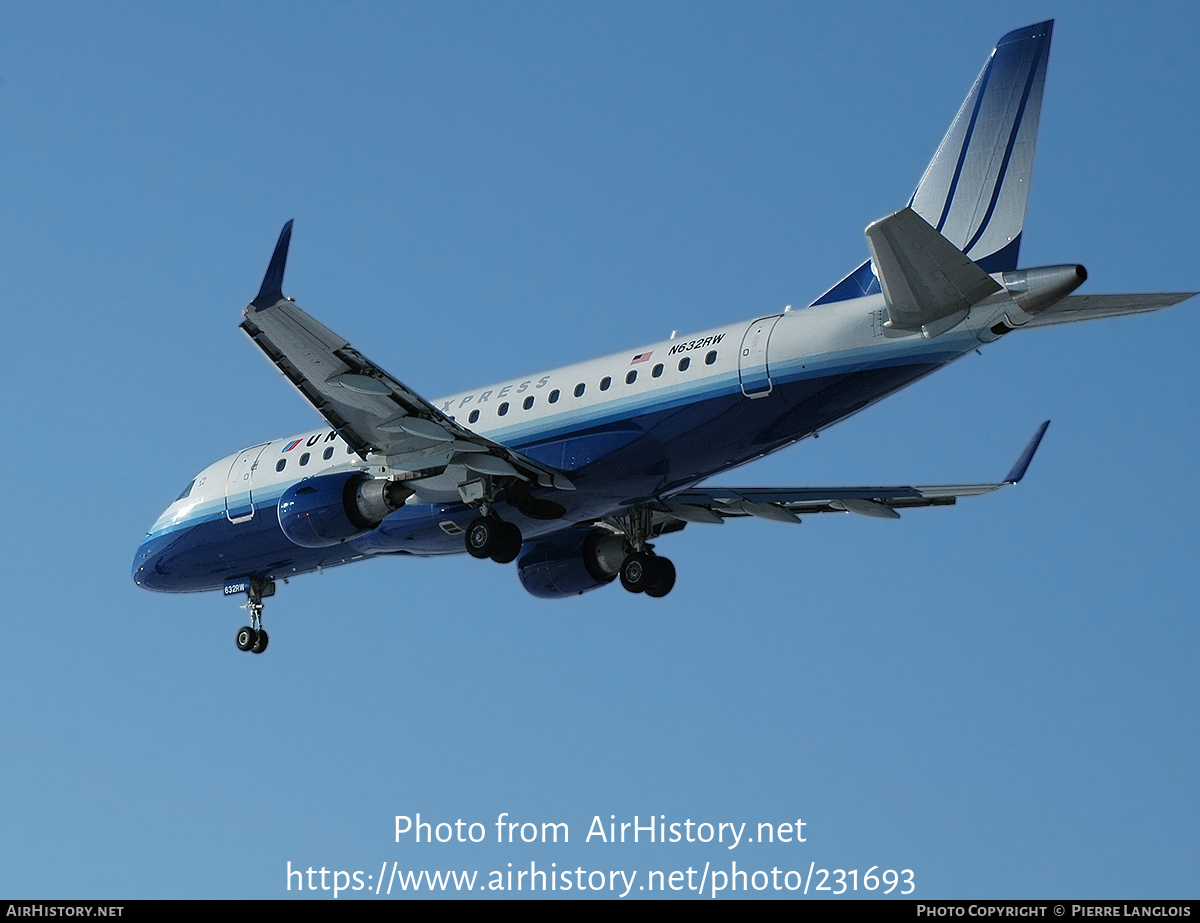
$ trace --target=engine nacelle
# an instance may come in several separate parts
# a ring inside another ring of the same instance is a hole
[[[1087,278],[1086,269],[1080,265],[1060,265],[1005,272],[1000,275],[1001,282],[1014,302],[1030,316],[1034,316],[1056,304],[1080,286]]]
[[[519,559],[518,566],[519,577],[525,589],[532,595],[542,598],[562,598],[579,594],[608,584],[618,575],[625,553],[623,536],[598,529],[593,529],[586,532],[567,531],[538,542]]]
[[[310,548],[319,548],[337,544],[366,533],[379,525],[387,514],[399,508],[413,491],[386,478],[373,478],[357,471],[309,478],[289,487],[279,499],[278,518],[284,534],[297,545]]]

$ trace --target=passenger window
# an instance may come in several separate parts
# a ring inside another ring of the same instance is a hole
[[[584,394],[585,390],[585,383],[579,383],[575,388],[574,392],[574,396],[578,398]]]
[[[471,424],[476,423],[480,415],[480,411],[477,409],[471,412],[468,419]]]
[[[655,365],[652,371],[652,377],[657,378],[663,374],[664,368],[663,364],[660,363]]]
[[[310,454],[306,452],[301,455],[299,463],[302,466],[306,466],[310,459]]]
[[[599,386],[601,391],[605,391],[609,389],[611,385],[611,377],[605,376],[601,381]]]
[[[350,455],[354,454],[354,450],[353,447],[348,444],[347,447],[347,454]]]
[[[523,403],[523,409],[528,410],[533,406],[534,402],[534,396],[527,396]]]
[[[560,393],[558,389],[553,389],[549,395],[548,400],[551,404],[555,403],[559,400]]]
[[[499,405],[498,410],[498,415],[503,416],[507,414],[509,407],[509,402],[504,402]]]
[[[329,445],[324,451],[323,455],[323,459],[328,460],[332,458],[334,451],[333,447]]]
[[[278,472],[282,472],[286,465],[286,458],[280,458],[277,463],[275,469]]]
[[[687,370],[690,364],[690,357],[685,357],[680,360],[678,366],[678,370],[681,372]]]
[[[625,380],[627,385],[633,384],[637,377],[637,370],[630,370],[627,374]]]
[[[717,356],[717,351],[713,350],[708,353],[705,358],[705,365],[711,365],[715,363]]]

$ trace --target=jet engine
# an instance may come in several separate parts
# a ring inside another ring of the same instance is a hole
[[[1028,314],[1033,316],[1056,304],[1080,286],[1087,278],[1086,269],[1080,265],[1058,265],[1001,273],[1001,282],[1015,303]]]
[[[562,598],[579,594],[608,584],[617,576],[625,556],[624,537],[598,528],[581,533],[573,530],[557,534],[537,543],[518,560],[518,573],[523,586],[532,595],[542,598]]]
[[[289,487],[280,498],[277,515],[283,532],[292,542],[303,547],[318,548],[337,544],[366,533],[378,526],[385,516],[402,506],[412,491],[401,483],[384,478],[373,478],[362,473],[350,472],[308,478]]]

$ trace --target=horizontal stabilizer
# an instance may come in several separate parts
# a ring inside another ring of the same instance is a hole
[[[1069,296],[1038,315],[1019,329],[1021,329],[1147,312],[1170,306],[1193,297],[1197,293],[1165,293],[1161,294],[1097,295]]]
[[[921,330],[926,337],[934,336],[960,321],[973,305],[1001,289],[1000,285],[910,208],[905,209],[871,224],[866,230],[874,267],[888,307],[891,327],[903,330]]]

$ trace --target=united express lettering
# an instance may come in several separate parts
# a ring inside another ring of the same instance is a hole
[[[496,391],[486,390],[479,394],[477,403],[485,403],[494,393],[498,400],[507,396],[515,386],[515,393],[519,394],[528,390],[531,386],[537,389],[544,388],[548,383],[551,377],[547,375],[538,380],[535,385],[532,379],[523,381],[516,385],[508,384]],[[457,404],[453,399],[444,401],[441,409],[443,413],[451,413],[453,409],[460,409],[475,401],[477,397],[473,394],[467,394],[458,400]]]

